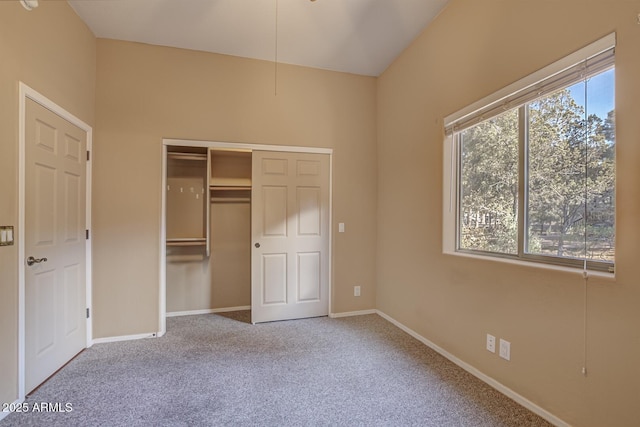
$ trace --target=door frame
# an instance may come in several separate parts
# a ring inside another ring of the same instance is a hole
[[[161,199],[160,244],[160,252],[159,317],[158,338],[166,334],[166,212],[166,178],[167,166],[166,162],[167,156],[167,146],[177,146],[198,147],[211,149],[244,150],[325,154],[329,155],[329,279],[328,311],[331,316],[333,290],[332,255],[333,235],[332,230],[333,200],[332,195],[333,173],[333,149],[329,148],[274,145],[266,145],[250,143],[238,143],[215,141],[176,139],[163,138],[162,154]]]
[[[26,327],[25,323],[26,313],[26,304],[25,281],[26,274],[25,259],[25,194],[26,164],[26,105],[28,98],[86,132],[86,150],[92,152],[92,127],[40,93],[20,81],[19,85],[18,164],[18,231],[17,236],[18,258],[18,401],[25,401],[25,380],[26,368],[25,339]],[[92,289],[91,232],[85,242],[85,256],[86,272],[85,276],[86,296],[86,306],[91,314]],[[91,170],[92,158],[86,164],[86,229],[91,231]],[[92,337],[92,315],[86,319],[86,343],[85,348],[89,348],[93,344]]]

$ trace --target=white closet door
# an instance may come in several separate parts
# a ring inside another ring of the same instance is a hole
[[[329,214],[329,155],[320,154],[269,152],[253,151],[252,163],[252,323],[328,315],[330,278],[329,273]]]

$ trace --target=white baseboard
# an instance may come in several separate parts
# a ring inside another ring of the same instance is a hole
[[[3,411],[1,407],[0,410],[0,421],[13,412],[7,411]],[[24,399],[17,399],[11,404],[9,405],[14,405],[14,406],[22,404],[24,401]]]
[[[376,310],[377,314],[379,315],[424,344],[460,367],[500,392],[554,425],[560,427],[571,427],[569,424],[532,402],[514,391],[465,362],[455,356],[419,334],[383,312]]]
[[[220,313],[237,311],[241,311],[250,310],[252,306],[238,306],[236,307],[231,307],[211,309],[194,310],[186,311],[170,312],[166,313],[166,317],[174,317],[181,316],[198,315],[205,314]]]
[[[154,338],[158,335],[155,333],[146,333],[144,334],[140,334],[121,336],[98,338],[93,340],[93,344],[97,344],[115,342],[133,340],[148,338]]]
[[[372,314],[376,314],[378,310],[372,309],[368,310],[364,310],[347,312],[336,313],[333,313],[329,314],[330,319],[331,318],[336,318],[347,317],[365,315]]]

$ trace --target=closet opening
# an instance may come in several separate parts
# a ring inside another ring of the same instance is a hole
[[[158,337],[165,334],[167,317],[186,315],[221,313],[241,321],[255,323],[329,315],[331,311],[331,149],[172,139],[163,139],[160,243],[159,320]]]
[[[236,150],[178,146],[167,145],[166,150],[166,194],[165,198],[166,228],[166,317],[185,315],[249,310],[251,305],[251,155],[251,150]]]

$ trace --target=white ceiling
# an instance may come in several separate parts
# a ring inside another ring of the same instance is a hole
[[[278,62],[371,76],[379,76],[445,6],[448,0],[180,0],[67,0],[71,6],[97,37],[131,41],[211,52],[272,61],[276,59],[276,21],[277,25],[277,58]]]

